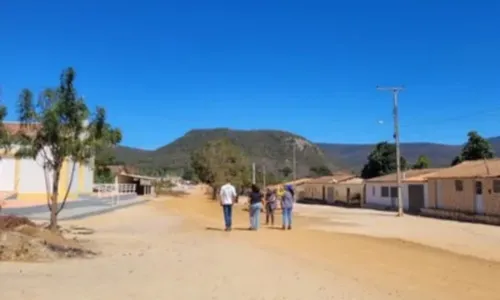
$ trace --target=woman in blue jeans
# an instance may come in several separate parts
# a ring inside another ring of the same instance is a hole
[[[282,197],[281,201],[282,215],[283,219],[282,228],[284,230],[289,229],[287,230],[291,230],[292,226],[292,214],[294,202],[294,193],[293,188],[290,184],[285,186],[285,191]]]
[[[249,206],[250,224],[250,230],[258,230],[260,223],[260,215],[262,207],[262,195],[257,185],[253,184],[251,188],[251,192],[249,196],[250,208]]]

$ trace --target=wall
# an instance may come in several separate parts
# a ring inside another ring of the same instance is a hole
[[[335,184],[331,183],[323,184],[307,183],[302,185],[300,194],[300,198],[306,199],[323,200],[329,203],[333,203],[336,201],[341,201],[346,202],[347,198],[347,188],[350,188],[350,196],[352,200],[356,194],[359,194],[362,201],[364,194],[364,184],[360,183],[351,183],[347,184],[341,183]]]
[[[483,180],[483,192],[484,202],[485,214],[490,215],[500,216],[500,193],[494,193],[493,188],[493,184],[494,178],[488,178]],[[497,178],[497,180],[500,180],[500,178]]]
[[[462,180],[463,184],[463,191],[456,191],[455,186],[455,179],[429,179],[429,186],[432,187],[428,189],[429,195],[429,207],[455,211],[469,212],[474,213],[474,204],[475,192],[474,181],[470,179]]]
[[[16,162],[15,158],[8,157],[4,157],[0,159],[0,191],[6,191],[11,192],[15,191],[15,180],[16,174],[15,176],[16,168]]]
[[[348,200],[354,200],[358,194],[359,196],[359,200],[357,201],[364,201],[364,195],[365,185],[362,183],[341,183],[333,185],[334,189],[334,201],[348,202]],[[350,199],[347,199],[347,189],[350,189]]]
[[[365,194],[366,204],[375,206],[380,207],[393,207],[392,203],[394,203],[394,207],[397,207],[398,203],[397,196],[392,197],[390,194],[391,187],[397,187],[397,182],[376,183],[378,182],[366,182],[365,189]],[[401,188],[402,190],[403,209],[407,210],[409,205],[408,196],[408,184],[403,183]],[[381,187],[389,187],[389,197],[382,197],[381,192]]]
[[[428,196],[429,200],[429,208],[437,208],[452,211],[456,211],[475,214],[475,198],[476,197],[475,186],[475,181],[481,181],[483,186],[483,201],[484,213],[488,215],[500,215],[500,193],[494,193],[493,188],[493,178],[477,179],[460,179],[463,183],[463,191],[456,191],[455,184],[455,179],[430,179],[429,182]]]

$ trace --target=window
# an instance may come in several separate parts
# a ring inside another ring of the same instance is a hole
[[[463,191],[463,181],[461,180],[455,180],[455,190],[460,192]]]
[[[398,187],[391,187],[390,192],[390,194],[391,198],[395,198],[398,197]]]
[[[496,193],[500,193],[500,180],[493,180],[493,192]]]
[[[482,195],[482,182],[480,181],[476,181],[475,183],[476,195]]]
[[[389,197],[389,188],[387,187],[381,187],[381,197]]]
[[[376,192],[376,188],[374,187],[372,187],[372,195],[375,196]]]

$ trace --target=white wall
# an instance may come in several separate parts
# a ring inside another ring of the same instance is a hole
[[[1,158],[0,161],[0,191],[14,191],[15,187],[15,159],[13,158]]]
[[[391,197],[390,192],[391,187],[397,187],[397,184],[392,182],[386,183],[374,183],[366,182],[366,203],[371,205],[383,207],[391,207],[393,202],[392,200],[394,197],[394,202],[396,206],[398,205],[396,196]],[[403,208],[406,209],[408,208],[408,188],[407,184],[402,184],[402,188]],[[389,187],[389,197],[382,197],[381,192],[381,187]]]
[[[389,194],[389,197],[381,197],[381,187],[386,186],[390,188],[393,187],[397,187],[397,183],[366,183],[366,203],[369,204],[386,207],[387,206],[391,206],[391,200],[392,198]],[[424,186],[424,206],[428,207],[428,183],[414,182],[416,183],[402,183],[402,189],[403,207],[405,210],[409,208],[409,204],[408,187],[409,184],[422,185]],[[397,208],[397,197],[394,197],[396,206]],[[373,194],[373,188],[375,188],[375,194]]]
[[[42,193],[47,191],[46,184],[44,172],[42,165],[38,162],[34,160],[28,159],[22,159],[20,162],[20,170],[19,193]],[[51,172],[47,172],[47,183],[51,188],[52,176]]]

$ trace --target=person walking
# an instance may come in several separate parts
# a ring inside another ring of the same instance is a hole
[[[274,213],[276,209],[277,205],[277,191],[275,190],[268,189],[266,193],[265,211],[266,213],[266,225],[269,225],[269,221],[272,227],[274,224]]]
[[[232,231],[232,216],[233,204],[237,196],[236,188],[231,184],[229,180],[227,180],[226,184],[223,185],[220,190],[220,203],[223,209],[223,213],[225,225],[225,231]]]
[[[257,230],[259,229],[260,221],[260,215],[262,207],[262,195],[258,186],[254,184],[253,184],[251,188],[251,192],[249,198],[250,203],[249,210],[250,222],[250,226],[249,230]]]
[[[282,230],[287,230],[285,229],[291,230],[292,226],[292,214],[294,203],[294,194],[293,187],[290,185],[286,185],[284,190],[285,190],[281,199],[282,219]]]

